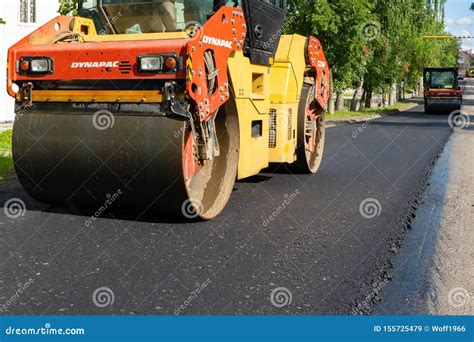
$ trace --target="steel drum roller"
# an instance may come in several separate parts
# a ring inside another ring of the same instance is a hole
[[[54,204],[70,203],[84,207],[98,207],[118,190],[122,193],[114,203],[115,207],[137,207],[140,213],[146,210],[159,214],[173,215],[182,214],[183,206],[186,202],[190,203],[202,219],[212,219],[222,211],[230,197],[236,177],[238,158],[238,128],[237,117],[226,114],[225,108],[219,113],[216,125],[221,151],[221,156],[209,162],[189,179],[184,180],[183,157],[192,150],[184,148],[190,133],[185,122],[165,117],[141,113],[134,114],[126,113],[114,114],[112,126],[103,130],[95,128],[93,114],[85,111],[51,111],[52,107],[35,105],[28,113],[17,117],[13,132],[13,158],[18,177],[25,190],[35,199],[43,203]]]

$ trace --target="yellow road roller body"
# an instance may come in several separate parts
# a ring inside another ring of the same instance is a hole
[[[294,172],[315,173],[320,166],[324,145],[324,116],[329,96],[330,71],[321,44],[317,38],[281,34],[285,13],[285,3],[275,5],[265,1],[243,1],[241,6],[227,6],[215,0],[199,6],[182,1],[156,3],[148,0],[138,4],[115,0],[79,1],[79,17],[63,16],[56,18],[9,48],[8,81],[7,90],[16,100],[16,117],[13,135],[13,152],[15,168],[21,183],[28,193],[40,202],[94,207],[108,201],[114,206],[163,215],[183,215],[188,218],[213,219],[222,212],[229,200],[236,180],[256,175],[273,163],[287,163]]]

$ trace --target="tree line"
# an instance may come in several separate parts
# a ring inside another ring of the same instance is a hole
[[[461,42],[454,39],[428,39],[424,36],[445,34],[444,13],[445,0],[293,0],[289,0],[288,18],[285,29],[286,33],[315,34],[321,41],[332,69],[333,85],[336,96],[335,110],[342,110],[344,103],[344,92],[350,89],[354,91],[350,107],[351,110],[370,108],[373,94],[381,94],[387,103],[393,104],[397,100],[404,96],[405,89],[419,90],[424,67],[448,66],[456,66]],[[331,110],[334,110],[334,101]]]
[[[446,0],[288,0],[288,18],[285,27],[286,33],[298,33],[306,36],[310,34],[316,35],[322,42],[329,62],[332,68],[333,85],[337,100],[331,102],[331,111],[344,109],[344,92],[350,89],[354,91],[350,106],[351,110],[371,108],[373,94],[381,94],[389,104],[404,96],[405,89],[419,90],[423,67],[432,66],[456,66],[460,45],[459,41],[452,39],[425,39],[426,35],[445,34],[444,11]],[[71,13],[75,14],[78,0],[59,0],[59,13],[64,14]],[[0,24],[5,22],[0,18]],[[474,2],[470,9],[474,9]]]

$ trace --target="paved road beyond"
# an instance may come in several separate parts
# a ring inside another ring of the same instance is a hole
[[[288,174],[281,168],[237,184],[230,205],[216,221],[194,223],[172,222],[149,216],[136,217],[131,214],[107,214],[87,227],[86,222],[92,213],[78,212],[72,209],[47,207],[30,199],[15,181],[0,183],[0,205],[15,197],[23,200],[28,210],[18,218],[8,218],[0,209],[0,305],[9,314],[331,314],[368,313],[378,298],[374,290],[384,286],[391,278],[391,262],[402,243],[433,165],[452,133],[446,115],[427,116],[422,113],[422,106],[413,110],[363,124],[342,125],[328,130],[325,159],[319,173],[314,176]],[[106,308],[94,301],[94,291],[107,287]]]

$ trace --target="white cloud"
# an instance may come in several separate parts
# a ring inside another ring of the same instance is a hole
[[[445,20],[445,24],[448,26],[450,26],[454,25],[454,20],[451,18],[446,18]]]
[[[468,25],[472,24],[473,21],[472,18],[468,17],[463,17],[457,20],[457,22],[458,25]]]
[[[474,43],[471,39],[471,41],[465,40],[462,45],[462,49],[467,50],[473,50],[474,52]]]
[[[470,31],[466,30],[467,29],[457,28],[452,28],[449,32],[454,35],[457,36],[471,36],[471,35]]]
[[[447,31],[454,36],[464,37],[465,36],[473,36],[470,31],[463,27],[456,25],[457,26],[452,26],[447,28]],[[474,49],[474,39],[465,39],[461,41],[462,45],[462,49]]]

